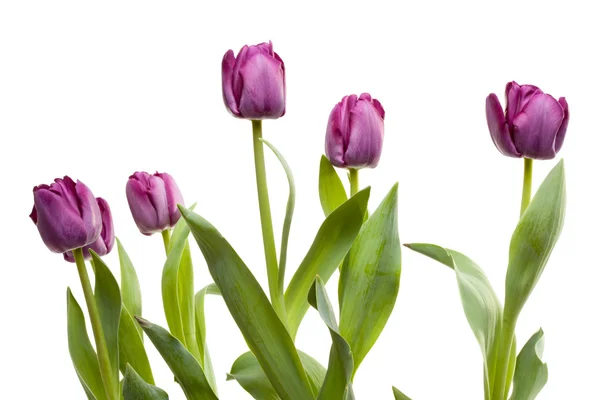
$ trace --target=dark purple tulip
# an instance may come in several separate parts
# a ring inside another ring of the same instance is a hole
[[[567,102],[563,96],[557,100],[550,95],[543,92],[534,85],[519,85],[514,81],[507,84],[506,89],[506,108],[504,112],[497,96],[492,93],[487,97],[486,106],[486,114],[488,126],[493,142],[502,154],[512,157],[524,157],[534,159],[550,159],[554,158],[563,144],[569,120],[569,112]]]
[[[150,235],[156,232],[159,232],[174,226],[180,218],[180,213],[177,207],[178,204],[184,204],[183,198],[179,189],[173,178],[168,173],[155,173],[153,176],[145,172],[135,172],[129,179],[126,186],[126,193],[129,205],[131,211],[135,222],[141,232],[146,235]]]
[[[103,256],[111,252],[114,245],[115,239],[114,226],[111,212],[108,203],[100,197],[96,199],[100,210],[102,223],[102,228],[101,233],[97,240],[91,244],[84,247],[83,250],[84,259],[89,259],[90,257],[89,248],[95,252],[100,256]],[[73,262],[75,261],[72,251],[64,252],[64,257],[66,261]]]
[[[373,168],[378,165],[382,149],[384,134],[384,120],[385,112],[379,101],[373,98],[367,93],[362,93],[359,98],[355,95],[345,96],[333,109],[330,114],[326,132],[325,149],[326,156],[334,166],[342,168],[362,168],[366,167]]]
[[[222,85],[224,102],[228,110],[236,117],[254,120],[271,119],[277,119],[285,114],[286,93],[285,76],[285,69],[283,61],[273,50],[272,42],[255,45],[244,46],[235,58],[233,50],[229,50],[225,53],[222,63]]]
[[[36,225],[43,241],[50,250],[57,253],[62,253],[88,245],[97,240],[101,233],[102,225],[101,212],[94,196],[87,186],[79,181],[75,182],[67,176],[62,179],[57,178],[50,186],[43,184],[33,188],[34,200],[34,206],[30,217]]]

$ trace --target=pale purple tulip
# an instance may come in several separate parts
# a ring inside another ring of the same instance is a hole
[[[50,185],[43,184],[33,188],[34,206],[30,217],[37,227],[43,241],[50,250],[57,253],[62,253],[88,245],[96,241],[100,235],[102,227],[101,213],[97,202],[89,188],[80,181],[74,182],[70,177],[66,176],[62,179],[58,178]]]
[[[326,156],[334,166],[342,168],[373,168],[378,165],[382,150],[384,134],[384,120],[385,112],[379,101],[373,98],[367,93],[362,93],[359,98],[355,95],[345,96],[333,109],[330,114],[326,132],[325,149]]]
[[[101,233],[97,240],[91,244],[84,247],[83,250],[84,259],[89,259],[91,256],[89,252],[90,248],[92,250],[100,256],[103,256],[111,252],[114,245],[115,240],[114,225],[110,208],[107,202],[102,198],[98,197],[96,200],[100,210],[102,222],[102,228]],[[63,254],[66,261],[75,262],[75,261],[72,251],[68,251]]]
[[[286,97],[285,70],[283,61],[273,50],[272,42],[255,45],[245,46],[241,49],[236,58],[233,51],[229,50],[225,53],[222,63],[222,87],[224,103],[229,111],[235,117],[254,120],[271,119],[277,119],[285,114]]]
[[[140,232],[146,235],[150,235],[156,232],[160,232],[174,226],[180,218],[180,213],[177,207],[178,204],[184,204],[183,198],[179,189],[173,178],[168,173],[155,173],[153,176],[145,172],[135,172],[129,179],[126,186],[126,193],[130,209],[135,222]]]
[[[550,95],[545,93],[535,86],[531,85],[519,85],[514,81],[507,84],[506,89],[506,111],[502,110],[498,97],[493,93],[488,96],[486,102],[486,114],[488,126],[493,142],[502,154],[511,157],[523,157],[542,160],[554,158],[563,144],[569,120],[569,111],[567,102],[563,96],[557,100]]]

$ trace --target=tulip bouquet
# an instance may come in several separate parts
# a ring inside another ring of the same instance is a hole
[[[126,196],[135,224],[143,235],[161,234],[166,255],[162,275],[162,299],[168,330],[142,317],[142,298],[136,270],[123,245],[118,241],[120,284],[102,258],[114,248],[115,236],[110,208],[105,199],[95,197],[87,186],[66,176],[50,185],[35,186],[32,217],[46,246],[75,265],[80,278],[92,332],[91,338],[86,329],[86,314],[69,289],[67,295],[68,344],[75,371],[88,400],[168,399],[168,394],[157,386],[145,348],[147,337],[166,362],[187,399],[218,399],[218,375],[214,372],[206,339],[205,296],[221,296],[250,350],[236,359],[226,377],[239,383],[254,399],[314,400],[354,399],[353,381],[358,368],[380,336],[394,308],[400,285],[401,257],[397,212],[397,183],[370,213],[370,187],[360,188],[359,169],[377,167],[383,147],[385,111],[380,102],[366,93],[346,96],[331,110],[325,135],[325,156],[321,157],[318,187],[320,200],[325,217],[303,259],[286,281],[288,242],[295,204],[295,186],[291,168],[275,146],[263,138],[262,121],[283,117],[286,105],[285,66],[270,42],[242,48],[237,56],[229,49],[222,61],[223,100],[228,111],[235,117],[251,121],[256,181],[268,284],[266,292],[232,246],[211,223],[195,212],[196,206],[187,207],[173,177],[166,173],[135,172],[126,183]],[[549,173],[531,202],[532,159],[552,159],[562,146],[569,118],[566,100],[551,97],[534,86],[520,86],[513,82],[508,85],[506,113],[493,93],[488,97],[486,108],[488,124],[493,141],[504,155],[525,159],[521,215],[510,245],[504,304],[503,308],[481,268],[461,253],[435,245],[418,243],[405,245],[453,269],[466,316],[480,346],[484,357],[484,399],[534,399],[547,381],[547,367],[542,361],[543,331],[536,332],[517,354],[515,328],[520,311],[541,275],[559,235],[564,217],[565,187],[562,161]],[[264,158],[265,147],[275,154],[287,176],[289,192],[279,251],[276,247]],[[295,340],[304,317],[311,308],[321,317],[332,338],[327,367],[296,347]],[[203,255],[213,281],[196,292],[189,238],[190,232]],[[338,290],[339,310],[335,313],[324,285],[339,270]],[[346,171],[349,185],[345,185],[335,167]],[[409,398],[393,387],[394,399]],[[143,317],[152,318],[154,310]]]

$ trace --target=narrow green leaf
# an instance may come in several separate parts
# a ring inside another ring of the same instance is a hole
[[[349,345],[346,341],[340,334],[333,310],[325,289],[324,283],[319,276],[317,276],[307,298],[309,302],[319,313],[322,319],[329,329],[332,340],[329,362],[326,374],[317,399],[320,400],[339,399],[346,400],[353,400],[354,396],[352,385],[352,379],[354,368],[354,364],[352,352]]]
[[[185,348],[181,342],[167,331],[161,327],[141,318],[136,318],[141,327],[159,352],[164,360],[170,368],[185,394],[188,400],[217,400],[218,398],[215,394],[210,386],[202,369],[196,358]]]
[[[510,400],[534,400],[547,382],[548,378],[548,367],[541,359],[543,355],[544,345],[544,334],[541,329],[533,335],[524,346],[517,357],[513,390]]]
[[[398,185],[395,184],[376,210],[363,225],[349,253],[347,262],[341,270],[340,281],[340,333],[346,339],[352,350],[354,361],[354,373],[382,332],[393,310],[399,290],[401,267],[401,249],[398,231],[397,194]]]
[[[119,254],[121,281],[121,292],[122,302],[132,315],[142,316],[142,297],[138,277],[132,262],[119,239],[117,237],[118,256]],[[142,329],[136,324],[134,324],[140,335],[143,339]]]
[[[325,220],[321,226],[308,252],[291,280],[285,293],[285,303],[288,316],[288,326],[293,339],[308,308],[307,296],[316,276],[319,275],[325,283],[337,269],[350,249],[361,228],[370,193],[370,188],[366,188],[355,195],[332,212]]]
[[[220,295],[220,291],[216,285],[213,283],[208,285],[196,293],[195,298],[196,335],[198,349],[200,356],[199,361],[214,392],[217,393],[217,385],[208,348],[206,337],[205,310],[204,306],[206,294]]]
[[[504,392],[507,396],[510,391],[510,388],[512,383],[515,370],[517,354],[517,348],[516,335],[514,335],[511,347],[508,363],[508,368],[505,383],[505,387]]]
[[[70,355],[75,369],[79,379],[89,400],[106,400],[106,395],[99,369],[98,359],[94,349],[89,339],[86,327],[85,318],[81,308],[72,294],[71,290],[67,288],[67,318],[68,342]]]
[[[274,388],[283,400],[295,400],[314,399],[309,382],[291,338],[284,325],[275,312],[257,280],[232,247],[210,223],[198,215],[183,207],[180,207],[181,214],[188,224],[206,260],[209,269],[215,283],[219,288],[232,317],[234,318],[250,349],[254,353]]]
[[[178,294],[178,300],[181,316],[186,348],[200,361],[201,357],[197,345],[195,321],[194,296],[194,280],[193,267],[190,248],[188,241],[186,239],[186,244],[182,256],[178,272],[178,282],[177,286]]]
[[[320,162],[319,181],[319,194],[322,208],[326,217],[330,214],[348,199],[346,191],[340,178],[334,168],[325,155],[322,155]]]
[[[123,304],[121,312],[119,328],[119,368],[125,376],[127,366],[129,365],[138,372],[143,380],[151,384],[155,384],[152,372],[142,339],[138,332],[137,324],[125,305]]]
[[[166,392],[159,388],[147,382],[129,365],[127,365],[125,375],[122,392],[125,400],[168,400],[169,398]]]
[[[546,177],[517,225],[511,240],[509,254],[509,263],[506,277],[505,298],[505,316],[515,321],[542,274],[548,260],[562,230],[564,222],[566,199],[566,187],[563,161],[561,160]]]
[[[404,394],[398,389],[396,387],[392,387],[395,400],[411,400],[409,397]]]
[[[119,326],[122,306],[120,290],[118,284],[111,271],[97,254],[92,250],[90,250],[94,267],[95,279],[95,284],[94,295],[98,309],[109,355],[111,368],[114,378],[115,383],[119,382]],[[119,387],[114,387],[116,396]]]

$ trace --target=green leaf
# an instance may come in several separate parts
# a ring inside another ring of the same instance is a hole
[[[195,298],[196,335],[198,349],[200,356],[199,361],[214,392],[217,393],[217,385],[206,339],[205,308],[204,309],[205,298],[207,294],[220,295],[220,292],[218,288],[215,284],[210,284],[205,287],[196,293]]]
[[[188,400],[216,400],[218,399],[207,380],[205,375],[200,365],[197,360],[183,345],[180,341],[163,328],[148,321],[141,318],[135,318],[156,348],[173,373],[177,381],[182,388]]]
[[[139,326],[135,321],[125,305],[122,305],[119,328],[119,368],[125,376],[127,366],[129,365],[138,372],[143,380],[151,384],[155,384],[152,372],[145,348],[137,327]]]
[[[330,214],[348,199],[346,191],[340,178],[336,171],[325,155],[322,155],[320,162],[319,181],[319,194],[322,208],[326,217]]]
[[[132,262],[119,239],[117,237],[118,256],[119,254],[121,281],[121,292],[122,302],[132,315],[142,316],[142,297],[138,277]],[[134,325],[143,339],[142,329],[136,324]]]
[[[100,317],[102,328],[104,334],[110,361],[111,372],[113,373],[113,380],[115,383],[119,381],[119,327],[122,306],[120,290],[117,282],[110,270],[98,255],[92,250],[90,250],[94,267],[95,279],[95,286],[94,295]],[[118,391],[118,387],[115,387],[114,391]]]
[[[183,207],[180,207],[181,214],[188,224],[204,256],[214,281],[219,288],[232,317],[234,318],[250,349],[254,353],[274,388],[283,400],[291,399],[295,400],[314,399],[309,382],[293,342],[284,325],[275,312],[257,280],[232,247],[210,223],[198,215]]]
[[[166,392],[159,388],[147,382],[129,365],[127,364],[123,386],[123,395],[125,400],[168,400],[168,396]]]
[[[517,354],[516,353],[517,348],[516,335],[513,335],[513,340],[511,346],[509,358],[508,363],[508,368],[505,383],[504,393],[507,395],[509,394],[515,370]]]
[[[321,226],[308,252],[291,280],[285,293],[285,303],[288,316],[288,326],[293,339],[308,308],[307,296],[316,276],[319,275],[323,281],[327,282],[347,254],[360,230],[367,207],[370,192],[370,188],[366,188],[355,195],[332,212],[325,220]]]
[[[70,355],[75,369],[79,379],[89,400],[106,400],[106,395],[102,380],[100,373],[97,356],[88,336],[86,327],[85,318],[81,308],[72,294],[71,290],[67,288],[67,316],[68,342]]]
[[[352,352],[349,345],[346,341],[340,334],[333,310],[325,289],[324,283],[319,276],[317,276],[307,298],[309,302],[319,313],[322,319],[329,329],[332,340],[329,362],[326,374],[317,399],[320,400],[339,399],[346,400],[353,400],[354,396],[352,385],[352,379],[354,368],[354,364]]]
[[[188,241],[186,239],[186,244],[182,256],[178,273],[178,284],[177,286],[179,307],[181,314],[183,330],[186,348],[200,361],[201,357],[197,344],[195,320],[194,280],[193,267],[190,248]]]
[[[396,387],[392,387],[395,400],[411,400],[409,397],[404,394],[398,389]]]
[[[340,333],[346,339],[352,350],[354,361],[354,373],[382,332],[393,310],[399,290],[401,267],[401,249],[398,231],[397,194],[398,185],[395,184],[376,210],[364,224],[349,253],[348,260],[341,269],[340,282]]]
[[[277,393],[273,388],[254,355],[250,352],[246,352],[235,361],[229,374],[227,374],[227,380],[236,380],[255,400],[279,400],[280,398]],[[317,361],[305,353],[298,351],[302,363],[306,371],[312,387],[318,392],[324,379],[326,372],[325,368]]]
[[[537,283],[543,271],[562,230],[564,221],[566,201],[566,187],[563,161],[560,161],[546,177],[517,225],[511,240],[509,254],[509,263],[506,277],[505,298],[505,317],[515,321],[529,296]]]
[[[548,368],[546,364],[542,362],[541,357],[543,356],[544,344],[544,334],[541,329],[533,335],[523,347],[517,358],[515,371],[513,391],[510,400],[534,400],[546,383],[548,379]]]
[[[502,319],[502,310],[497,297],[489,281],[481,268],[470,259],[459,252],[429,244],[408,244],[407,247],[454,269],[464,311],[470,326],[479,344],[485,360],[484,366],[486,391],[492,387],[491,377],[495,375],[495,356],[494,351],[501,327]]]

